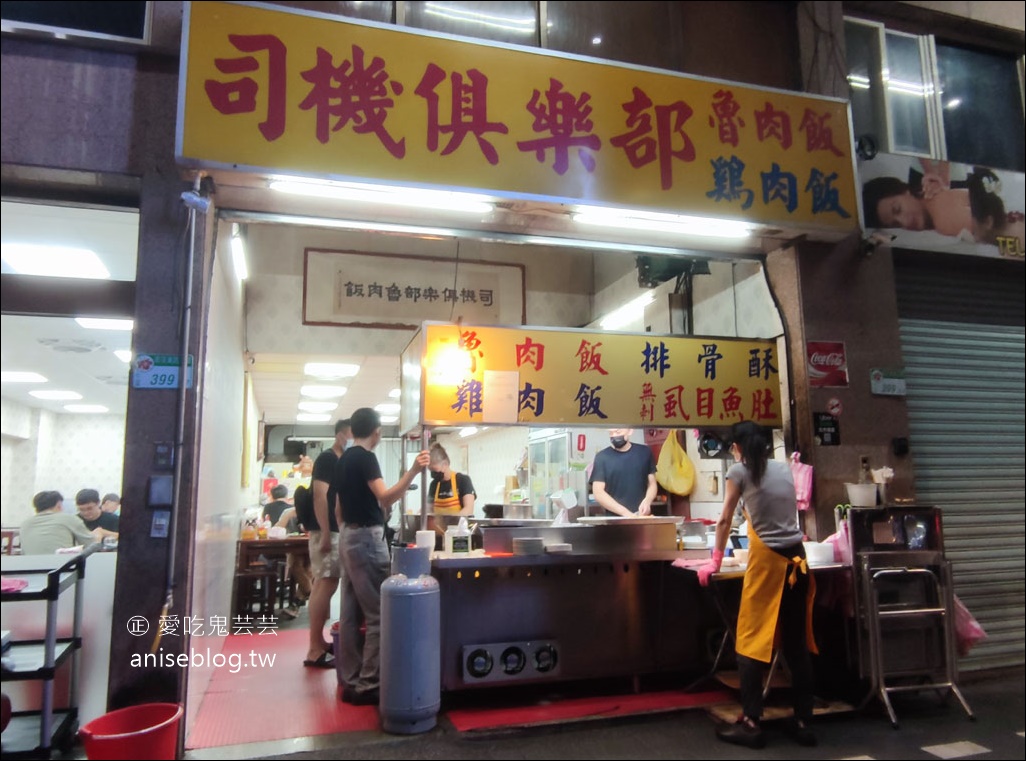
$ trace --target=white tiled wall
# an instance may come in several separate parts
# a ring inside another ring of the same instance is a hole
[[[86,415],[58,414],[31,408],[9,399],[2,401],[3,431],[0,459],[2,522],[4,526],[17,526],[34,513],[32,497],[41,490],[57,490],[65,497],[64,510],[74,513],[74,495],[82,488],[94,488],[102,495],[108,492],[121,493],[124,450],[124,415]]]

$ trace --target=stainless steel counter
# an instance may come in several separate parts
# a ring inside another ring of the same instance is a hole
[[[705,659],[701,617],[693,609],[696,583],[670,564],[676,558],[708,556],[708,551],[677,551],[674,525],[484,528],[484,544],[499,556],[435,557],[431,572],[439,582],[441,593],[442,689],[453,690],[500,686],[515,683],[630,676],[700,668]],[[571,543],[573,554],[510,555],[513,537],[541,537],[548,543]]]

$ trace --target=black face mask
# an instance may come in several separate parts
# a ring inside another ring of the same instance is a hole
[[[615,436],[610,438],[611,445],[615,448],[618,449],[622,448],[627,442],[627,438],[620,436]]]
[[[444,480],[444,476],[443,472],[439,471],[431,471],[431,476],[430,476],[433,481],[440,481]]]

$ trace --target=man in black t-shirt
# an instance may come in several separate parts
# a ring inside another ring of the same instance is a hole
[[[651,504],[655,497],[658,489],[655,477],[656,465],[650,449],[646,445],[630,442],[633,429],[609,429],[611,446],[597,452],[591,477],[592,492],[596,500],[606,511],[625,517],[651,514]]]
[[[381,438],[380,415],[372,408],[359,408],[351,417],[354,444],[343,453],[335,469],[336,514],[340,524],[340,550],[343,569],[341,622],[341,677],[343,684],[342,701],[358,705],[377,705],[379,697],[380,612],[380,588],[390,571],[390,557],[384,534],[387,512],[405,493],[415,477],[430,463],[428,451],[421,452],[410,469],[391,487],[386,487],[374,450]],[[364,635],[360,633],[361,622],[366,625]]]
[[[101,509],[100,496],[96,489],[82,489],[76,495],[75,501],[79,516],[88,530],[93,531],[98,528],[102,530],[94,534],[100,539],[107,537],[117,538],[119,534],[119,518],[116,514],[105,512]]]
[[[278,484],[270,489],[270,495],[274,500],[265,505],[263,512],[265,519],[269,520],[273,527],[277,524],[283,512],[290,508],[285,499],[288,493],[288,487],[283,484]]]
[[[331,644],[324,637],[324,627],[329,616],[331,600],[337,590],[341,571],[338,550],[338,526],[333,508],[335,499],[332,483],[335,467],[350,438],[350,423],[348,419],[335,422],[335,438],[332,447],[322,452],[315,461],[312,469],[311,489],[313,497],[313,514],[311,524],[306,526],[309,531],[309,550],[314,581],[308,604],[310,623],[310,632],[308,652],[304,662],[304,667],[335,668]]]

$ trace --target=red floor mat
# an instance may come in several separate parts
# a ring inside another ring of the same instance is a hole
[[[701,708],[731,700],[731,694],[724,691],[716,691],[697,693],[687,693],[681,690],[670,690],[657,692],[576,698],[525,706],[462,708],[450,710],[445,714],[459,732],[506,727],[530,726],[593,718],[603,718],[669,711],[685,708]]]
[[[249,663],[250,652],[275,655],[274,664],[241,668],[234,675],[227,666],[215,671],[187,739],[186,747],[190,749],[213,747],[364,730],[379,729],[378,710],[373,706],[354,706],[342,703],[337,697],[337,679],[335,670],[302,667],[309,635],[306,629],[280,630],[276,636],[228,636],[222,652],[227,657],[239,653],[242,663]]]

